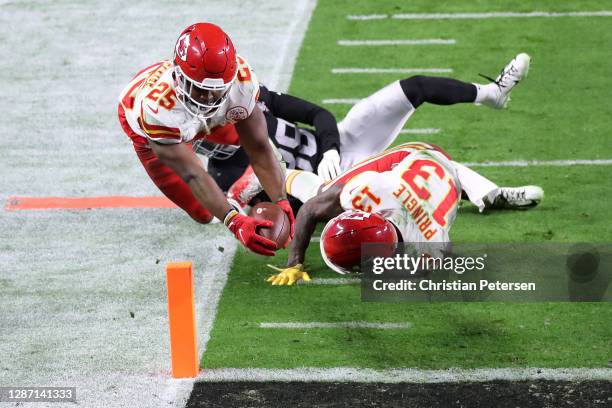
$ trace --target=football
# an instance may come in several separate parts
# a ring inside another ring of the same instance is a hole
[[[290,233],[290,222],[288,217],[278,205],[270,202],[261,202],[252,207],[248,215],[254,218],[271,221],[274,223],[272,227],[263,227],[258,230],[258,233],[264,237],[276,242],[281,249],[286,246],[288,242]]]

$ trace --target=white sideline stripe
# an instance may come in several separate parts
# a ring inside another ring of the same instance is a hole
[[[541,161],[537,160],[525,161],[515,161],[483,162],[473,162],[461,163],[468,167],[517,167],[540,166],[564,166],[587,165],[612,165],[612,159],[597,159],[595,160],[563,160]]]
[[[361,99],[354,99],[347,98],[343,99],[339,98],[341,99],[323,99],[322,102],[324,104],[346,104],[353,105],[359,102]]]
[[[387,14],[372,14],[370,15],[348,15],[346,16],[348,20],[376,20],[389,18]]]
[[[404,129],[400,131],[400,134],[435,134],[439,133],[442,129],[434,128],[415,128],[411,129]]]
[[[360,284],[361,280],[358,278],[312,278],[310,282],[300,281],[299,280],[298,284],[303,285],[336,285],[334,286],[347,285]]]
[[[453,19],[479,19],[502,18],[546,18],[569,17],[612,17],[612,11],[604,11],[565,12],[545,12],[541,11],[525,12],[492,12],[470,13],[417,13],[395,14],[391,17],[394,19],[428,20]]]
[[[196,318],[200,318],[201,326],[197,329],[202,336],[198,336],[199,354],[198,359],[206,351],[216,316],[218,304],[227,280],[228,275],[237,246],[234,240],[230,245],[225,245],[226,254],[228,261],[224,266],[210,275],[205,275],[202,286],[196,288],[197,297],[196,306]],[[296,7],[299,18],[295,19],[289,28],[289,32],[279,50],[278,57],[271,76],[277,89],[285,90],[288,86],[293,72],[298,52],[317,0],[301,0]],[[196,379],[179,379],[169,378],[161,393],[161,398],[169,404],[182,407],[186,405],[189,396],[193,389],[193,385]],[[204,297],[200,291],[206,292]]]
[[[454,69],[450,68],[333,68],[330,73],[337,74],[404,74],[427,73],[452,73]]]
[[[279,48],[278,56],[271,76],[272,82],[270,89],[276,89],[284,92],[288,89],[300,48],[313,11],[316,4],[316,0],[301,0],[296,6],[296,15],[301,17],[293,19],[290,25],[288,35],[285,36],[282,44]]]
[[[341,328],[358,329],[356,328],[375,329],[406,329],[411,327],[411,322],[389,323],[379,323],[360,321],[350,321],[348,322],[261,322],[259,326],[260,328],[269,329],[318,329]]]
[[[320,242],[320,236],[313,236],[315,237],[311,237],[310,242]]]
[[[405,39],[403,40],[340,40],[336,43],[341,46],[376,46],[399,45],[452,45],[456,44],[456,39]]]
[[[245,369],[227,368],[206,370],[202,371],[197,381],[202,382],[239,381],[255,381],[264,382],[268,381],[339,382],[347,382],[370,383],[374,382],[389,383],[443,383],[481,382],[497,380],[513,381],[536,380],[571,381],[598,380],[612,380],[612,368],[494,368],[464,369],[453,368],[445,370],[424,370],[408,368],[379,370],[362,368],[341,367],[335,368],[314,368],[304,367],[293,369],[269,369],[249,368]]]

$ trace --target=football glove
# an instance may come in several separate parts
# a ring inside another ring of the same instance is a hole
[[[290,222],[290,232],[289,239],[287,242],[287,246],[292,239],[293,239],[295,231],[295,218],[293,212],[293,211],[289,202],[286,198],[275,203],[285,212],[285,213],[288,217]]]
[[[224,223],[228,228],[245,247],[258,254],[269,256],[273,256],[278,248],[275,242],[262,236],[257,233],[257,228],[262,227],[271,227],[274,222],[267,220],[261,220],[241,214],[234,210],[236,212],[228,215]]]
[[[317,174],[325,180],[326,182],[331,180],[338,176],[341,172],[340,167],[340,157],[338,151],[333,148],[324,153],[322,159],[319,164],[317,170]]]
[[[279,273],[268,277],[267,281],[273,285],[292,285],[300,280],[310,281],[311,279],[307,272],[303,270],[303,264],[297,264],[293,266],[285,268],[279,268],[273,265],[268,264],[267,266],[274,270],[278,271]]]

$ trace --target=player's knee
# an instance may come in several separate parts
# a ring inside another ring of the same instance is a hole
[[[404,93],[415,109],[419,106],[424,102],[425,96],[424,87],[425,89],[425,76],[420,75],[416,75],[411,77],[400,80],[400,85]]]

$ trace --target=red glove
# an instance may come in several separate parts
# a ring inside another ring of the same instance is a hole
[[[236,214],[231,216],[225,223],[228,228],[243,245],[252,251],[259,254],[267,256],[273,256],[278,248],[276,243],[262,236],[257,233],[257,228],[262,227],[271,227],[274,222],[267,220],[259,220],[236,212]]]
[[[286,198],[275,203],[282,208],[281,209],[285,212],[289,219],[291,227],[290,230],[290,234],[288,242],[292,240],[294,236],[295,230],[295,218],[291,207],[289,202]]]

